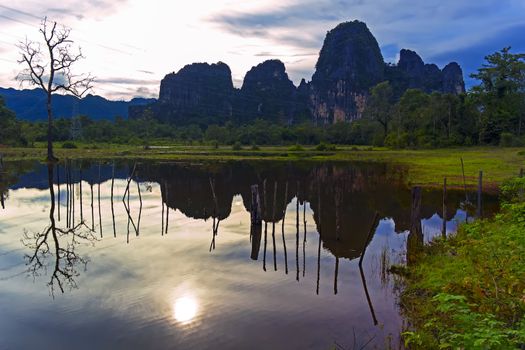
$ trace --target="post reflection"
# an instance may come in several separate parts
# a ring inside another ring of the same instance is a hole
[[[49,225],[45,227],[42,231],[33,233],[25,232],[22,241],[25,246],[31,250],[31,253],[26,255],[29,275],[36,277],[47,271],[48,267],[52,270],[51,276],[47,284],[50,289],[50,292],[53,297],[56,289],[63,293],[66,288],[72,289],[77,287],[75,279],[79,274],[79,265],[85,268],[89,260],[81,256],[77,251],[78,245],[88,243],[93,244],[96,240],[95,236],[83,221],[72,227],[65,228],[57,227],[55,219],[55,207],[56,209],[54,186],[53,187],[54,165],[49,163],[47,167],[50,198]]]
[[[208,251],[215,251],[219,225],[231,215],[233,197],[239,194],[252,223],[245,233],[250,239],[250,260],[259,260],[262,252],[262,270],[266,271],[268,242],[272,253],[273,270],[286,275],[289,271],[287,241],[295,243],[295,270],[294,279],[298,282],[306,277],[308,255],[317,266],[314,272],[316,279],[315,293],[320,295],[324,272],[322,257],[327,254],[332,257],[329,269],[333,294],[341,292],[341,276],[346,273],[343,262],[360,258],[370,241],[369,234],[370,218],[376,210],[381,218],[392,218],[397,233],[409,232],[408,261],[411,257],[413,236],[420,245],[423,239],[420,221],[442,212],[442,191],[425,192],[423,201],[404,186],[402,179],[403,169],[394,169],[375,164],[316,164],[308,166],[280,165],[262,166],[258,163],[239,162],[235,163],[193,165],[185,163],[163,163],[147,162],[135,163],[113,162],[109,164],[68,161],[61,167],[46,166],[46,175],[37,172],[38,176],[46,176],[51,205],[48,226],[37,234],[26,234],[23,243],[34,251],[27,258],[35,275],[45,264],[42,260],[51,256],[56,259],[50,285],[56,284],[62,292],[65,283],[75,287],[74,278],[78,273],[74,266],[88,263],[74,251],[79,242],[93,242],[95,230],[102,239],[104,230],[113,231],[113,238],[118,238],[125,231],[126,242],[130,243],[133,236],[138,237],[143,229],[148,235],[154,225],[164,235],[168,233],[169,211],[176,212],[195,220],[212,220],[212,235]],[[55,225],[55,186],[60,187],[60,178],[65,179],[66,196],[65,209],[67,226],[64,230]],[[445,221],[452,220],[461,203],[462,193],[451,191],[448,195],[449,209]],[[140,183],[156,184],[156,203],[144,203]],[[89,183],[91,215],[83,215],[82,181]],[[161,217],[152,227],[148,217],[143,217],[143,210],[153,205]],[[494,212],[496,199],[488,194],[484,212]],[[119,228],[117,210],[125,210],[125,229]],[[295,217],[287,215],[287,208],[292,201]],[[276,239],[276,225],[281,226],[281,239]],[[108,225],[104,229],[104,215],[111,215]],[[116,180],[125,183],[124,189],[115,187]],[[307,236],[311,236],[312,250],[307,249]],[[4,177],[0,188],[10,188]],[[75,195],[75,180],[79,182],[79,194]],[[79,213],[80,223],[72,225]],[[121,198],[121,204],[114,200],[114,195]],[[271,243],[269,239],[268,225],[271,229]],[[8,197],[4,189],[2,199]],[[88,226],[84,220],[86,216],[90,222]],[[75,214],[75,205],[81,212]],[[95,207],[99,217],[95,219]],[[93,186],[97,191],[95,199]],[[310,230],[306,225],[311,221]]]

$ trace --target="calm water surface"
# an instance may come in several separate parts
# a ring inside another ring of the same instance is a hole
[[[99,349],[208,349],[269,349],[400,348],[399,335],[404,325],[396,301],[396,282],[384,271],[389,264],[405,262],[407,237],[410,229],[411,190],[403,185],[404,171],[387,165],[358,163],[291,163],[279,162],[185,163],[146,162],[138,163],[100,163],[75,161],[67,167],[63,162],[56,167],[24,162],[6,163],[0,178],[3,208],[0,212],[0,349],[52,348]],[[423,191],[421,221],[425,241],[441,233],[441,191]],[[447,227],[451,233],[468,214],[458,207],[465,194],[450,191]],[[258,184],[264,222],[260,228],[250,229],[251,192],[249,187]],[[368,244],[361,271],[357,264],[372,225],[373,236]],[[486,195],[484,213],[493,212],[496,199]],[[376,210],[380,220],[373,225]]]

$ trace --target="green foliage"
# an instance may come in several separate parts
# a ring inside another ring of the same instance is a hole
[[[485,57],[486,63],[470,76],[480,81],[479,85],[473,88],[473,96],[482,111],[479,125],[480,141],[487,143],[497,143],[501,133],[506,132],[521,136],[525,113],[525,54],[512,54],[509,46],[500,51]]]
[[[384,133],[383,138],[388,134],[388,128],[394,115],[393,90],[388,81],[384,82],[380,83],[371,89],[370,96],[365,109],[365,115],[372,120],[377,121],[383,128]]]
[[[422,259],[417,265],[409,267],[406,289],[402,293],[401,300],[413,328],[403,334],[405,341],[411,348],[418,349],[438,348],[449,349],[514,349],[525,343],[525,206],[523,200],[523,191],[525,187],[525,179],[520,178],[506,182],[502,187],[502,211],[492,219],[479,220],[461,226],[456,236],[434,242],[428,247]]]
[[[327,144],[323,142],[321,142],[316,146],[316,150],[319,151],[334,151],[336,150],[336,146],[331,144]]]
[[[290,146],[295,144],[310,145],[371,145],[402,149],[449,147],[462,145],[469,146],[486,144],[517,147],[524,145],[525,111],[525,54],[511,54],[509,47],[486,57],[486,62],[472,77],[479,80],[480,84],[467,93],[459,96],[435,92],[428,94],[416,89],[404,90],[385,81],[372,87],[362,118],[348,123],[337,123],[330,125],[316,126],[311,122],[288,125],[283,122],[283,115],[264,115],[265,119],[238,118],[222,119],[190,116],[174,125],[168,115],[156,117],[151,108],[145,108],[141,116],[127,120],[118,116],[113,122],[108,120],[93,120],[85,116],[55,120],[53,127],[54,141],[103,142],[137,145],[171,142],[190,145],[196,143],[232,145],[237,142],[243,145],[281,145]],[[47,124],[43,122],[18,122],[0,99],[0,143],[10,145],[32,145],[36,142],[47,141]],[[329,60],[320,64],[335,67],[328,57],[324,57]],[[363,41],[368,36],[367,31],[363,31]],[[359,27],[360,23],[352,23],[350,27]]]
[[[466,296],[444,293],[439,293],[432,298],[432,303],[435,308],[437,316],[429,319],[422,327],[430,333],[445,324],[446,328],[441,330],[438,341],[439,349],[516,349],[516,346],[525,341],[525,318],[518,322],[515,328],[508,328],[505,322],[499,320],[491,313],[481,313],[473,311],[477,305],[468,303]],[[418,332],[403,332],[406,347],[413,345],[420,346],[426,346],[426,336]]]
[[[301,145],[297,144],[292,146],[287,150],[294,152],[299,151],[304,151],[304,149]]]
[[[232,150],[237,151],[242,150],[242,146],[240,142],[236,141],[238,142],[235,142],[232,146]]]
[[[74,143],[69,141],[62,143],[62,148],[65,149],[76,149],[77,147],[78,146]]]
[[[21,135],[21,125],[16,119],[15,113],[7,108],[2,97],[0,95],[0,145],[10,145],[15,146],[26,145],[27,141]]]

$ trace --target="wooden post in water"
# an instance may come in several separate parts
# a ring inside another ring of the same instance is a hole
[[[250,232],[251,238],[252,236],[251,243],[252,247],[250,257],[253,260],[258,260],[259,253],[261,240],[262,229],[262,225],[260,224],[258,225],[251,225]]]
[[[94,231],[94,200],[93,189],[93,185],[94,184],[90,183],[91,202],[91,218],[92,226],[91,231]]]
[[[111,192],[111,204],[112,220],[114,236],[116,239],[116,227],[115,222],[114,203],[114,188],[115,168],[115,162],[113,162],[112,169],[112,173]]]
[[[442,236],[445,240],[447,236],[447,226],[446,228],[447,220],[447,214],[448,216],[447,209],[447,179],[446,177],[444,178],[443,187],[442,210]]]
[[[103,236],[102,222],[101,215],[101,208],[100,191],[101,173],[101,165],[99,162],[98,173],[98,184],[97,188],[98,196],[98,205],[99,223],[99,228],[101,239]]]
[[[274,194],[273,198],[272,217],[272,234],[273,250],[273,254],[274,270],[277,271],[276,249],[275,230],[275,223],[276,207],[277,187],[277,181],[275,181],[274,184]]]
[[[376,210],[373,220],[363,247],[361,253],[359,261],[359,266],[361,267],[367,247],[375,231],[376,225],[377,222],[379,217],[379,214]]]
[[[70,220],[69,216],[70,212],[70,200],[69,181],[69,175],[68,168],[69,166],[68,161],[66,158],[65,164],[65,168],[66,188],[66,227],[69,228],[70,226]]]
[[[306,240],[306,225],[307,223],[305,215],[306,209],[306,200],[304,195],[303,197],[303,219],[304,231],[303,246],[302,244],[303,252],[303,269],[302,274],[304,278],[305,276],[305,270],[306,260],[305,256],[306,248],[305,250]]]
[[[261,211],[260,198],[257,184],[255,184],[251,186],[251,225],[254,226],[261,226],[262,224]]]
[[[211,249],[215,250],[216,243],[215,242],[215,237],[217,236],[217,232],[220,221],[219,217],[218,216],[218,203],[215,192],[215,180],[210,177],[209,176],[209,181],[212,194],[212,196],[214,203],[214,209],[212,227],[212,242],[210,246],[210,251],[212,250]],[[217,224],[214,223],[217,221]]]
[[[69,196],[70,202],[69,209],[70,213],[69,214],[69,218],[70,222],[69,223],[69,227],[74,227],[74,221],[73,217],[74,211],[74,190],[72,172],[71,167],[72,169],[72,162],[73,161],[69,160],[68,169],[69,189]]]
[[[80,198],[79,202],[80,204],[80,219],[82,223],[84,222],[83,215],[83,199],[82,180],[83,176],[82,175],[82,162],[80,162],[79,171],[79,188],[80,194],[79,192]]]
[[[143,205],[141,193],[141,191],[138,179],[136,181],[138,193],[140,206],[139,207],[139,212],[137,224],[137,230],[136,235],[137,237],[140,233],[140,227],[141,217]]]
[[[72,170],[72,162],[70,159],[68,169],[69,173],[70,193],[70,227],[74,227],[75,225],[75,220],[74,222],[75,214],[75,194],[74,179],[73,175],[74,173]]]
[[[285,274],[288,274],[287,252],[284,228],[285,226],[285,221],[287,205],[288,184],[288,181],[286,181],[285,186],[285,192],[284,207],[283,211],[282,228],[282,236],[284,253],[285,265]]]
[[[407,243],[407,264],[413,264],[417,259],[419,255],[420,251],[423,246],[423,235],[421,223],[421,187],[417,186],[412,188],[412,194],[411,192],[412,200],[411,211],[410,232],[408,236]]]
[[[522,178],[523,178],[524,174],[524,170],[525,169],[521,168],[520,169],[519,177]]]
[[[360,273],[364,291],[365,291],[365,295],[367,300],[373,321],[374,325],[377,325],[378,323],[373,306],[371,300],[368,290],[366,281],[364,273],[362,266],[359,266]]]
[[[161,221],[161,235],[164,235],[164,217],[165,219],[164,210],[164,204],[163,193],[162,188],[163,188],[162,184],[159,184],[161,195],[161,205],[162,209],[161,216],[162,220]]]
[[[168,234],[169,216],[169,208],[170,210],[168,203],[168,186],[167,181],[165,181],[165,185],[166,203],[166,219],[165,230],[165,234]]]
[[[128,218],[127,223],[127,243],[129,243],[130,231],[131,216],[130,201],[130,182],[132,178],[133,175],[131,174],[128,180],[125,194],[127,202],[124,202],[125,210],[126,208]]]
[[[299,281],[299,181],[297,181],[296,194],[296,280]]]
[[[462,172],[464,188],[465,197],[466,203],[469,203],[467,188],[466,183],[465,173],[464,168],[464,164],[462,156],[460,159],[461,160]]]
[[[266,262],[267,242],[267,222],[265,219],[264,232],[264,240],[263,261],[263,270],[266,271]],[[263,198],[264,212],[265,218],[267,214],[268,216],[267,208],[266,179],[264,179],[263,184]]]
[[[335,218],[336,222],[335,229],[336,240],[339,241],[340,239],[340,206],[342,199],[342,191],[338,182],[337,181],[334,187],[335,191]]]
[[[320,184],[319,182],[317,187],[318,193],[317,192],[318,201],[318,222],[319,232],[317,259],[317,281],[316,292],[317,296],[319,294],[320,278],[320,266],[321,244],[321,213],[321,203],[320,188]]]
[[[61,219],[60,211],[61,203],[61,199],[60,184],[59,169],[59,165],[57,162],[56,167],[57,177],[58,195],[58,221],[62,220]]]
[[[334,281],[334,295],[337,295],[338,291],[338,280],[339,262],[339,257],[337,256],[335,256],[336,260],[335,259],[335,264]]]
[[[478,184],[477,203],[477,214],[478,218],[481,218],[483,214],[482,205],[482,185],[483,171],[481,170],[479,171]]]

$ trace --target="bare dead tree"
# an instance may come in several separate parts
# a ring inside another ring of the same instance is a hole
[[[70,38],[71,29],[63,26],[58,29],[57,22],[48,22],[46,17],[42,22],[39,30],[44,42],[44,47],[41,42],[26,40],[17,44],[22,58],[17,63],[27,66],[16,76],[21,85],[26,84],[43,89],[47,96],[46,104],[48,117],[48,148],[47,161],[57,161],[53,153],[53,137],[52,132],[53,128],[52,97],[53,93],[68,93],[80,98],[92,88],[94,77],[90,74],[74,74],[71,67],[84,57],[79,47],[78,51],[73,49],[73,42]]]

